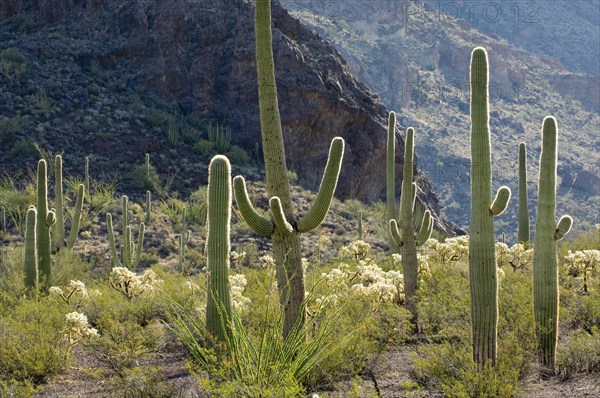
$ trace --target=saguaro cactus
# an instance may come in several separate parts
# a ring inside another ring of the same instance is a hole
[[[224,342],[231,331],[232,318],[230,285],[228,277],[230,244],[230,226],[232,197],[231,196],[231,169],[229,161],[225,156],[217,155],[211,161],[209,168],[208,199],[208,234],[206,242],[206,248],[208,267],[206,325],[209,332],[220,341]]]
[[[267,189],[272,220],[266,218],[256,212],[249,200],[244,180],[240,175],[234,179],[235,198],[242,216],[246,222],[255,232],[272,237],[273,243],[273,253],[275,258],[279,299],[284,311],[283,335],[287,336],[297,322],[303,325],[305,317],[303,305],[305,291],[299,233],[310,231],[320,225],[328,211],[336,187],[344,151],[344,140],[338,136],[332,140],[324,175],[315,202],[309,211],[297,223],[294,216],[285,160],[285,154],[275,79],[271,25],[271,0],[257,0],[254,17],[256,38],[256,66],[258,78],[258,93],[260,113],[260,119]]]
[[[141,221],[138,231],[138,239],[137,246],[133,241],[131,229],[129,225],[128,208],[128,197],[123,194],[122,201],[122,226],[121,255],[120,261],[117,253],[115,235],[113,227],[112,217],[111,213],[107,213],[106,218],[108,235],[112,258],[111,262],[113,267],[121,266],[134,270],[139,262],[142,251],[145,229],[145,224]]]
[[[491,153],[489,123],[488,94],[489,77],[487,52],[479,46],[473,50],[471,57],[470,77],[471,93],[471,212],[469,248],[470,287],[471,295],[473,339],[473,359],[481,370],[487,362],[495,366],[496,357],[498,311],[497,302],[497,274],[493,217],[505,212],[511,195],[510,189],[504,186],[500,188],[492,203],[491,196],[492,175],[491,166]]]
[[[557,127],[556,120],[550,116],[544,119],[542,131],[542,149],[540,157],[540,170],[538,186],[538,199],[533,260],[534,284],[533,288],[534,304],[534,312],[536,323],[536,334],[538,339],[539,359],[540,363],[553,371],[554,369],[558,334],[559,308],[559,297],[557,259],[557,242],[571,229],[572,221],[571,216],[563,216],[555,225],[556,196]]]
[[[55,206],[56,222],[53,226],[52,247],[53,254],[65,247],[70,251],[73,247],[79,232],[79,228],[84,195],[84,185],[80,184],[78,187],[74,212],[71,222],[71,229],[67,239],[65,242],[64,209],[63,184],[62,161],[62,157],[58,154],[55,158]]]
[[[283,333],[286,337],[297,322],[303,325],[305,316],[302,304],[305,296],[304,271],[301,260],[299,233],[310,231],[319,226],[328,211],[339,174],[344,148],[344,141],[339,136],[333,139],[330,148],[328,161],[318,194],[311,209],[297,223],[294,217],[287,173],[280,115],[279,113],[272,47],[271,18],[270,0],[257,0],[255,10],[256,53],[259,97],[260,119],[267,188],[272,220],[263,217],[254,210],[247,195],[244,179],[240,176],[234,178],[234,189],[237,203],[243,218],[255,232],[272,237],[280,302],[285,311]]]
[[[39,283],[46,287],[50,286],[51,280],[51,227],[56,221],[55,213],[49,209],[47,191],[47,165],[45,160],[41,159],[38,163],[37,180],[37,207],[36,230],[36,237],[38,260],[38,271]]]
[[[37,212],[34,206],[31,206],[27,212],[26,221],[26,228],[24,248],[24,280],[26,288],[32,288],[36,287],[38,279],[37,257],[36,238],[36,222]]]
[[[184,271],[185,254],[186,250],[186,246],[189,241],[191,237],[191,230],[186,230],[188,231],[179,235],[179,245],[178,268],[178,272],[181,273]]]
[[[396,139],[395,135],[396,121],[396,117],[395,112],[389,112],[388,121],[387,144],[386,169],[386,220],[396,219],[398,215],[398,207],[396,203],[396,196],[395,191],[396,187],[395,178],[395,155]],[[388,243],[392,254],[400,253],[400,246],[391,235],[391,230],[388,237]]]
[[[530,223],[528,205],[527,178],[527,174],[526,167],[527,163],[526,156],[526,147],[525,143],[520,143],[519,148],[519,197],[518,220],[518,243],[528,244],[530,239]]]
[[[418,267],[416,246],[423,244],[432,234],[433,221],[430,211],[425,211],[417,234],[415,234],[413,215],[416,199],[417,185],[413,182],[414,152],[414,128],[408,128],[406,133],[402,188],[400,202],[398,219],[394,217],[389,220],[390,234],[395,244],[401,248],[404,279],[404,287],[406,307],[410,310],[416,321],[417,311],[415,299],[418,281]],[[388,155],[395,155],[393,149],[390,154],[388,147]],[[388,135],[388,143],[391,141]],[[390,160],[388,157],[388,165]]]

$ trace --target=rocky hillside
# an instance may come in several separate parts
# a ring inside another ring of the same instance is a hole
[[[228,0],[192,2],[185,0],[124,1],[61,0],[52,2],[9,0],[0,3],[0,80],[0,100],[2,135],[0,160],[3,169],[12,172],[37,156],[31,142],[52,153],[64,151],[67,166],[78,167],[83,154],[92,156],[92,168],[118,176],[127,175],[132,163],[141,163],[144,152],[149,152],[159,173],[173,175],[177,189],[204,182],[208,160],[206,125],[219,124],[231,129],[233,143],[260,157],[257,88],[254,56],[253,5],[245,0]],[[299,183],[311,189],[317,189],[331,138],[340,134],[347,140],[346,153],[337,192],[338,197],[371,201],[380,197],[385,188],[384,171],[387,111],[380,98],[355,79],[348,65],[337,51],[311,30],[306,28],[277,3],[273,6],[274,46],[280,103],[289,166],[299,177]],[[438,212],[437,199],[427,178],[419,178],[421,198]],[[167,132],[173,125],[179,132],[179,143],[168,142]],[[245,164],[248,160],[237,151],[231,156],[234,164]],[[398,177],[401,178],[402,144],[398,151]]]
[[[433,182],[447,217],[460,226],[468,226],[469,214],[469,76],[468,65],[471,49],[480,45],[488,48],[491,65],[491,115],[494,185],[507,184],[517,193],[516,170],[518,143],[523,140],[528,146],[531,211],[535,212],[541,122],[544,116],[551,114],[558,118],[560,133],[559,162],[559,212],[571,212],[579,227],[600,221],[600,178],[597,172],[600,168],[600,138],[598,134],[600,98],[600,75],[587,73],[598,69],[599,25],[593,23],[597,10],[587,2],[531,2],[539,7],[539,16],[552,14],[551,19],[571,17],[558,26],[571,25],[563,30],[544,22],[516,27],[507,21],[493,25],[477,19],[453,18],[451,5],[460,6],[461,11],[473,2],[398,2],[351,0],[340,2],[318,2],[303,0],[283,0],[292,13],[334,45],[347,60],[354,73],[371,89],[381,95],[386,106],[399,112],[402,127],[416,127],[416,146],[422,167]],[[499,218],[497,224],[504,232],[516,230],[516,201],[507,214]],[[560,45],[573,59],[572,63],[554,58],[556,45]],[[509,15],[508,3],[496,2],[503,10],[505,18]],[[572,7],[563,13],[561,8]],[[587,52],[582,50],[590,42]]]

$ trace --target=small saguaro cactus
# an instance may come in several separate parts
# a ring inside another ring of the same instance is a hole
[[[146,225],[150,225],[152,218],[152,210],[151,193],[148,189],[146,192],[146,212],[145,221]]]
[[[533,285],[534,311],[540,363],[547,367],[550,371],[554,371],[558,333],[559,311],[559,296],[557,258],[557,242],[571,229],[572,219],[569,215],[561,217],[559,221],[555,224],[556,202],[557,133],[557,124],[554,117],[549,116],[544,119],[542,130],[542,148],[540,158],[540,167],[538,187],[538,196],[533,261]]]
[[[401,249],[404,280],[404,289],[406,306],[416,320],[417,312],[415,299],[418,281],[418,264],[416,247],[421,245],[431,236],[433,225],[433,219],[429,210],[425,210],[422,217],[419,216],[421,223],[416,234],[413,219],[413,214],[415,206],[417,186],[413,181],[414,153],[414,128],[408,128],[406,133],[402,188],[400,200],[399,213],[389,220],[390,234],[395,244]],[[395,151],[388,150],[388,155],[395,156]],[[390,129],[392,135],[394,130]],[[391,141],[388,136],[388,143]]]
[[[231,169],[229,161],[225,156],[217,155],[211,161],[209,168],[208,197],[208,235],[206,241],[207,266],[208,270],[206,324],[208,330],[219,342],[225,342],[231,332],[232,318],[232,309],[230,285],[228,276],[229,266],[231,206],[232,202],[231,181]]]
[[[179,246],[178,267],[178,271],[179,273],[183,273],[184,269],[185,257],[186,245],[188,244],[191,237],[191,231],[189,230],[188,229],[186,233],[179,234]]]
[[[363,220],[363,213],[364,212],[360,211],[358,213],[358,239],[362,241],[364,239]]]
[[[63,248],[70,250],[72,249],[79,233],[79,228],[81,217],[81,213],[84,196],[84,184],[80,184],[77,191],[76,202],[72,219],[71,220],[71,229],[68,237],[65,241],[64,210],[63,183],[62,162],[62,157],[58,154],[55,158],[55,207],[56,221],[53,226],[52,247],[53,253],[57,253]]]
[[[305,294],[304,272],[301,255],[299,234],[317,228],[322,222],[328,211],[338,179],[344,150],[344,140],[339,136],[332,140],[325,172],[315,202],[309,211],[297,223],[293,211],[286,161],[274,70],[271,24],[271,7],[270,0],[257,0],[255,7],[256,58],[259,98],[260,120],[267,189],[272,219],[266,218],[256,212],[249,200],[244,179],[238,175],[234,180],[234,188],[236,201],[243,219],[255,232],[272,237],[280,304],[284,310],[283,334],[286,338],[295,325],[303,326],[305,319],[305,311],[303,305]]]
[[[471,211],[469,249],[470,288],[471,296],[473,339],[473,360],[481,370],[487,363],[495,367],[497,350],[497,330],[498,316],[497,293],[497,273],[494,228],[493,218],[503,213],[507,207],[511,195],[510,188],[503,186],[499,188],[493,202],[491,198],[492,182],[488,92],[489,79],[488,58],[486,50],[479,47],[474,49],[471,55],[470,78],[471,98]]]
[[[106,218],[107,228],[112,259],[111,263],[113,267],[117,267],[121,266],[130,269],[135,270],[139,262],[142,251],[145,229],[145,224],[141,221],[138,231],[138,240],[137,244],[134,243],[130,225],[129,227],[128,206],[128,196],[122,195],[122,225],[121,254],[120,259],[117,253],[115,235],[111,213],[107,213]]]
[[[7,232],[7,223],[6,208],[4,207],[3,206],[0,210],[0,231],[5,232]]]
[[[85,192],[89,195],[91,195],[90,186],[89,167],[89,157],[85,157],[84,174],[84,180]]]
[[[527,245],[530,239],[530,222],[528,206],[527,177],[527,172],[526,168],[527,164],[526,156],[527,156],[525,143],[519,143],[519,196],[518,219],[518,242]]]
[[[47,186],[47,165],[45,160],[41,159],[38,163],[37,178],[37,207],[36,230],[36,237],[38,260],[38,282],[45,287],[49,287],[51,283],[51,227],[56,221],[55,213],[49,209],[48,203]]]
[[[37,255],[36,240],[36,222],[37,212],[34,206],[31,206],[27,212],[26,221],[26,227],[24,249],[24,277],[25,287],[30,288],[35,288],[37,284],[38,280]]]

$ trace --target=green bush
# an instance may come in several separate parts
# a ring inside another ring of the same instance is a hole
[[[559,346],[558,362],[559,374],[564,379],[570,379],[574,373],[580,373],[600,371],[600,328],[594,327],[590,333],[579,331],[574,332],[568,337],[566,343]]]

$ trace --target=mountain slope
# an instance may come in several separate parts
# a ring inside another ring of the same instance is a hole
[[[526,142],[528,146],[530,205],[534,212],[537,186],[537,167],[540,145],[540,131],[543,117],[550,114],[558,118],[560,133],[559,162],[559,212],[571,212],[580,228],[585,223],[599,223],[600,181],[597,171],[600,167],[599,107],[600,103],[600,80],[598,75],[569,72],[554,58],[537,56],[513,45],[497,35],[486,35],[471,27],[468,22],[449,17],[440,18],[436,13],[420,12],[423,2],[393,2],[350,0],[336,3],[284,0],[292,13],[330,41],[344,56],[359,79],[381,96],[388,108],[398,111],[402,127],[414,126],[416,130],[416,149],[421,158],[421,166],[433,182],[449,219],[461,226],[467,226],[469,218],[469,116],[468,63],[471,50],[480,44],[488,49],[490,57],[491,128],[492,134],[494,186],[507,183],[517,195],[516,168],[519,141]],[[501,230],[510,233],[516,229],[516,201],[497,223]]]
[[[158,161],[161,168],[186,179],[181,184],[203,180],[207,160],[194,155],[194,137],[206,137],[202,126],[210,122],[224,124],[233,130],[232,141],[253,153],[260,142],[256,77],[254,56],[253,5],[243,0],[202,1],[166,0],[142,2],[62,0],[49,3],[32,0],[20,1],[11,0],[0,4],[0,51],[17,49],[22,60],[14,62],[28,71],[3,87],[3,123],[17,123],[11,143],[2,142],[2,163],[14,168],[14,144],[33,139],[49,151],[94,155],[99,164],[106,165],[116,162],[130,164],[142,159],[145,151]],[[330,140],[338,134],[346,139],[346,153],[337,193],[340,198],[377,199],[385,189],[384,172],[387,112],[380,99],[354,78],[347,64],[335,49],[288,14],[278,3],[273,3],[274,49],[281,111],[289,167],[298,174],[300,183],[313,190],[318,187]],[[164,112],[177,118],[184,142],[175,149],[166,148],[166,125],[159,115]],[[427,178],[422,177],[419,182],[421,198],[437,211],[437,199]],[[49,108],[46,116],[29,111],[30,107],[15,104],[29,103],[34,107],[36,100]],[[401,144],[397,156],[398,178],[401,178]],[[76,160],[66,155],[67,163]]]

